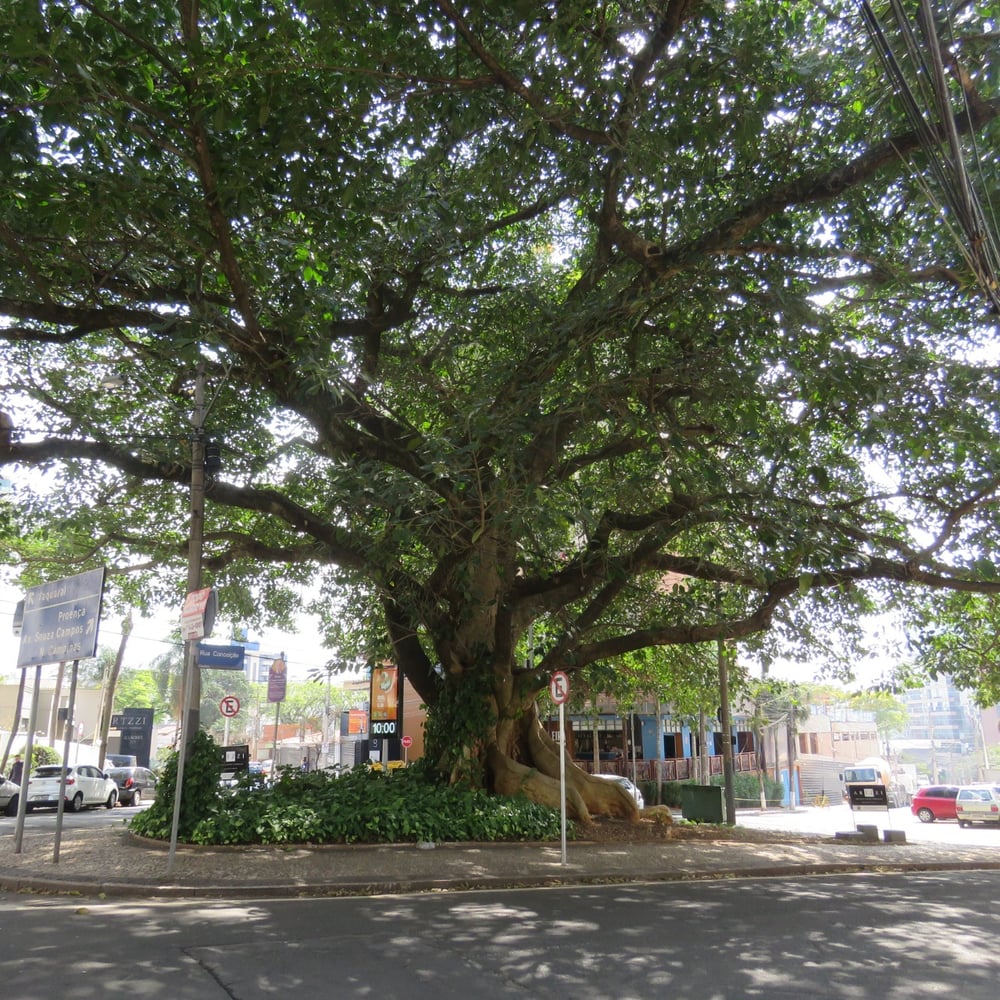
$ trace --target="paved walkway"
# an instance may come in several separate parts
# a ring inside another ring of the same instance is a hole
[[[613,845],[569,842],[564,865],[560,844],[463,844],[363,846],[202,848],[178,845],[171,865],[168,847],[136,839],[123,827],[64,831],[57,862],[54,857],[54,835],[25,831],[21,852],[15,855],[13,830],[0,836],[0,889],[11,891],[61,892],[149,897],[227,898],[359,895],[484,888],[696,879],[874,870],[1000,869],[1000,848],[968,848],[920,844],[846,843],[817,838],[815,842],[752,844],[723,840],[698,842],[675,840],[654,844]]]

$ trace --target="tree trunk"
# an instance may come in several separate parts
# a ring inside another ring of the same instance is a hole
[[[50,747],[54,747],[57,739],[57,729],[59,705],[61,697],[61,688],[63,683],[65,671],[66,661],[59,661],[57,676],[53,694],[48,726],[48,738]]]
[[[560,808],[559,746],[543,728],[533,700],[525,709],[517,725],[501,724],[497,726],[497,738],[489,743],[486,754],[486,766],[493,790],[498,794],[509,795],[523,794],[533,801],[556,809]],[[589,825],[595,815],[617,817],[636,823],[640,814],[634,799],[619,784],[595,778],[577,766],[567,755],[565,771],[567,816],[583,826]]]
[[[736,810],[734,784],[735,778],[734,759],[732,741],[732,729],[729,693],[728,672],[730,651],[726,649],[725,644],[721,639],[718,644],[718,659],[720,702],[720,722],[723,733],[722,755],[723,759],[724,791],[726,822],[733,826],[736,822]]]
[[[122,636],[116,657],[110,671],[108,681],[105,687],[100,714],[100,729],[97,740],[98,758],[98,766],[103,768],[107,750],[107,742],[116,686],[123,662],[126,646],[132,627],[132,620],[129,616],[122,622]]]
[[[397,661],[407,676],[412,669],[411,682],[429,707],[429,729],[436,731],[426,745],[431,758],[440,761],[454,784],[469,780],[502,795],[523,794],[532,801],[558,809],[560,805],[560,754],[565,752],[566,804],[567,816],[583,826],[591,824],[593,815],[616,816],[637,823],[640,811],[631,795],[618,783],[601,780],[578,767],[567,750],[563,751],[543,728],[535,700],[544,681],[518,664],[513,637],[499,653],[496,643],[500,586],[495,574],[496,558],[484,555],[469,569],[469,579],[477,582],[484,593],[493,585],[499,599],[482,604],[483,610],[465,620],[454,622],[447,640],[438,640],[436,653],[445,675],[440,687],[433,684],[422,651],[411,642],[408,634],[390,617],[398,607],[387,602],[390,634],[399,636],[395,643]],[[486,708],[480,723],[475,721],[481,706]]]
[[[793,808],[796,804],[796,797],[797,791],[795,777],[796,749],[796,726],[794,716],[794,709],[789,714],[788,724],[786,729],[789,785],[789,808]]]

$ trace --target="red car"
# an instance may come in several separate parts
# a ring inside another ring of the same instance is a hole
[[[921,822],[928,823],[938,820],[957,818],[956,807],[956,798],[959,790],[959,786],[943,785],[932,785],[920,789],[914,794],[911,804],[911,812],[919,818]]]

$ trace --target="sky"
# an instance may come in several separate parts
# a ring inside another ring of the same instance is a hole
[[[269,656],[284,654],[290,678],[295,681],[307,680],[311,671],[321,668],[332,656],[332,652],[322,647],[318,631],[303,617],[297,634],[272,630],[249,635],[249,640],[260,643],[259,654]],[[126,649],[125,668],[142,668],[170,649],[168,637],[179,620],[180,612],[178,608],[175,614],[164,610],[154,618],[136,619]],[[0,681],[11,683],[19,679],[16,665],[20,640],[12,632],[15,605],[23,596],[23,592],[7,583],[0,582]],[[771,665],[770,676],[806,684],[816,678],[812,664],[778,660]],[[117,650],[121,639],[121,617],[113,616],[102,621],[98,641],[99,648],[107,647]],[[873,683],[889,669],[889,661],[876,659],[868,663],[857,663],[858,682],[852,688]],[[224,645],[228,644],[220,634],[207,640],[210,644]],[[42,669],[55,672],[57,666],[51,665]]]
[[[258,634],[251,633],[248,638],[260,644],[259,654],[275,656],[284,653],[291,680],[306,680],[311,670],[322,667],[333,654],[321,646],[318,632],[303,618],[298,634],[271,630]],[[150,619],[136,618],[126,648],[125,666],[135,668],[144,667],[171,648],[168,638],[172,629],[179,623],[180,609],[175,614],[165,611]],[[13,618],[17,602],[25,596],[22,591],[7,583],[0,583],[0,677],[10,682],[17,678],[17,661],[20,639],[13,635]],[[98,638],[98,648],[110,647],[117,650],[121,640],[121,617],[113,616],[102,620]],[[207,640],[210,644],[227,645],[224,637],[217,635]]]

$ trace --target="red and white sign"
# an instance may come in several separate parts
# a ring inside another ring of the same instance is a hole
[[[219,707],[221,714],[227,718],[233,718],[238,714],[240,707],[240,700],[235,696],[227,695],[220,700]]]
[[[404,749],[408,749],[412,746],[413,740],[411,736],[406,735],[401,738],[401,745]]]
[[[205,588],[187,593],[182,610],[181,619],[181,637],[186,641],[204,638],[211,630],[210,623],[206,622],[206,615],[213,592],[213,588]]]
[[[551,699],[555,704],[560,705],[566,702],[569,696],[569,679],[567,674],[562,671],[556,671],[551,675],[549,683],[549,691]]]

